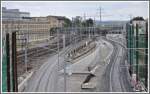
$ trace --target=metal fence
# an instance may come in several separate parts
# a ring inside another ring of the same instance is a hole
[[[136,74],[137,77],[136,78],[137,81],[140,81],[144,83],[146,88],[148,88],[147,81],[148,83],[148,32],[147,34],[148,30],[148,28],[147,30],[148,25],[146,22],[143,26],[143,27],[139,24],[134,25],[130,23],[129,23],[126,25],[127,29],[126,27],[127,33],[127,40],[128,56],[128,61],[130,64],[130,74]]]

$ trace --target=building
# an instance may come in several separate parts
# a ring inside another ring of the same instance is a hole
[[[32,19],[30,20],[37,22],[42,22],[40,21],[44,22],[48,22],[51,27],[63,27],[65,17],[59,16],[48,16],[46,17],[32,17]]]
[[[18,31],[18,39],[20,39],[24,37],[25,33],[28,33],[28,41],[30,42],[42,40],[49,39],[50,35],[51,37],[50,32],[51,28],[59,27],[63,27],[64,23],[64,21],[65,17],[57,16],[49,16],[45,17],[23,17],[24,20],[3,20],[2,23],[2,28],[3,32],[9,32]],[[28,20],[25,20],[26,19]]]
[[[18,9],[7,9],[6,7],[2,7],[2,20],[22,20],[22,17],[30,17],[30,13],[28,12],[22,12]]]
[[[141,17],[137,17],[133,18],[128,24],[127,22],[126,28],[127,32],[125,33],[127,33],[126,38],[127,36],[127,40],[128,56],[127,54],[128,58],[128,62],[130,65],[130,74],[133,75],[133,74],[136,75],[136,79],[137,83],[139,81],[143,83],[144,83],[145,87],[148,88],[148,59],[148,22],[146,21]]]
[[[123,30],[126,23],[126,21],[104,21],[100,23],[98,25],[100,24],[100,27],[103,28],[107,29],[114,32],[119,32]]]

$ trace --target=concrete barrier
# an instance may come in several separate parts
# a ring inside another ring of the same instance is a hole
[[[34,71],[30,72],[28,76],[18,85],[18,91],[21,92],[25,89],[25,87],[27,84],[27,82],[31,76],[32,76],[34,72],[32,72]]]
[[[89,74],[81,85],[81,88],[84,89],[89,89],[96,88],[96,78],[94,74]]]

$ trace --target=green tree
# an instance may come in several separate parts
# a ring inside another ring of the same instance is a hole
[[[86,26],[91,27],[92,27],[94,23],[92,19],[90,18],[86,20]]]
[[[66,18],[64,18],[64,27],[71,27],[72,23],[70,19]]]
[[[83,27],[86,27],[87,26],[86,21],[83,21],[82,24]]]
[[[82,25],[82,17],[78,16],[77,15],[74,19],[73,17],[72,25],[73,23],[73,26],[77,27],[81,27]]]
[[[82,26],[85,27],[92,27],[94,24],[93,19],[90,18],[82,22]]]

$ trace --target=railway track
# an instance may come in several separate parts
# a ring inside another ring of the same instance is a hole
[[[28,62],[29,62],[35,58],[41,57],[49,54],[56,53],[56,52],[58,48],[57,42],[54,43],[45,45],[42,47],[40,47],[28,48],[27,51]],[[21,63],[25,61],[24,58],[25,60],[25,50],[21,50],[17,51],[17,63]],[[63,47],[62,40],[60,40],[59,47],[60,51]],[[66,46],[70,45],[69,39],[67,42],[66,40]]]
[[[107,67],[106,67],[106,72],[105,75],[106,75],[106,80],[105,81],[107,82],[107,84],[106,86],[105,89],[107,89],[106,91],[110,91],[111,92],[113,91],[113,81],[112,80],[113,79],[113,73],[112,73],[114,68],[114,64],[116,61],[117,60],[118,48],[115,43],[112,41],[105,39],[113,45],[114,49],[112,54],[110,60],[109,64],[107,65]],[[109,90],[108,90],[109,89]]]
[[[35,91],[40,92],[53,91],[57,91],[57,87],[56,89],[57,86],[58,88],[57,83],[58,80],[56,80],[60,77],[58,77],[59,75],[58,70],[62,70],[62,69],[64,66],[64,55],[67,53],[64,53],[69,51],[67,51],[70,47],[74,47],[74,45],[70,45],[66,47],[65,50],[61,50],[60,53],[59,59],[60,63],[59,61],[59,67],[58,64],[58,57],[59,56],[55,55],[50,58],[49,59],[49,60],[42,65],[39,70],[36,71],[36,72],[31,79],[31,81],[30,79],[27,87],[26,87],[24,91],[27,92],[25,91],[31,92]],[[82,43],[78,43],[78,45],[79,45],[84,42],[82,41],[84,40],[80,41]]]
[[[26,62],[29,62],[34,59],[40,57],[54,53],[56,53],[58,49],[58,45],[57,44],[58,42],[53,42],[53,43],[45,45],[44,47],[40,47],[28,48],[27,51],[27,55],[28,61]],[[17,51],[17,63],[21,63],[25,61],[25,50],[21,50]],[[70,41],[70,38],[68,37],[66,37],[66,40],[65,45],[67,46],[73,43],[71,42],[75,40],[74,39]],[[59,47],[60,51],[63,47],[63,39],[61,38],[59,42]],[[81,41],[81,39],[79,38],[77,38],[76,41],[77,42]],[[82,38],[84,39],[87,37]]]
[[[114,46],[113,54],[111,56],[109,64],[107,65],[105,74],[106,76],[106,80],[104,81],[108,82],[106,81],[110,82],[106,84],[107,88],[106,86],[107,90],[105,91],[109,92],[107,91],[112,92],[128,92],[132,91],[132,90],[129,83],[131,83],[126,79],[128,79],[127,76],[127,72],[128,72],[126,68],[121,68],[121,66],[125,65],[125,59],[124,55],[125,57],[124,51],[125,51],[122,46],[111,40],[109,40],[105,39],[108,41]]]
[[[44,46],[47,48],[50,48],[48,49],[46,49],[43,47],[40,47],[29,49],[27,51],[28,62],[30,62],[30,60],[34,59],[32,58],[37,58],[43,56],[54,53],[54,51],[50,50],[49,49],[52,49],[56,50],[57,52],[57,45],[52,45],[54,46],[50,45]],[[24,62],[25,54],[24,50],[17,52],[17,63],[21,63]],[[62,49],[63,47],[61,44],[59,49]]]
[[[110,92],[116,92],[116,87],[118,91],[119,90],[122,90],[122,85],[120,83],[118,77],[119,79],[118,70],[118,66],[116,66],[116,62],[119,62],[120,60],[119,56],[118,56],[120,49],[119,50],[118,46],[115,45],[115,49],[114,50],[115,52],[112,57],[110,61],[111,61],[112,65],[111,64],[110,77]],[[116,72],[117,72],[117,73],[116,74]],[[115,76],[114,77],[114,75],[115,75]],[[115,80],[115,78],[116,78],[116,79]],[[119,88],[118,89],[118,87],[119,87]]]

